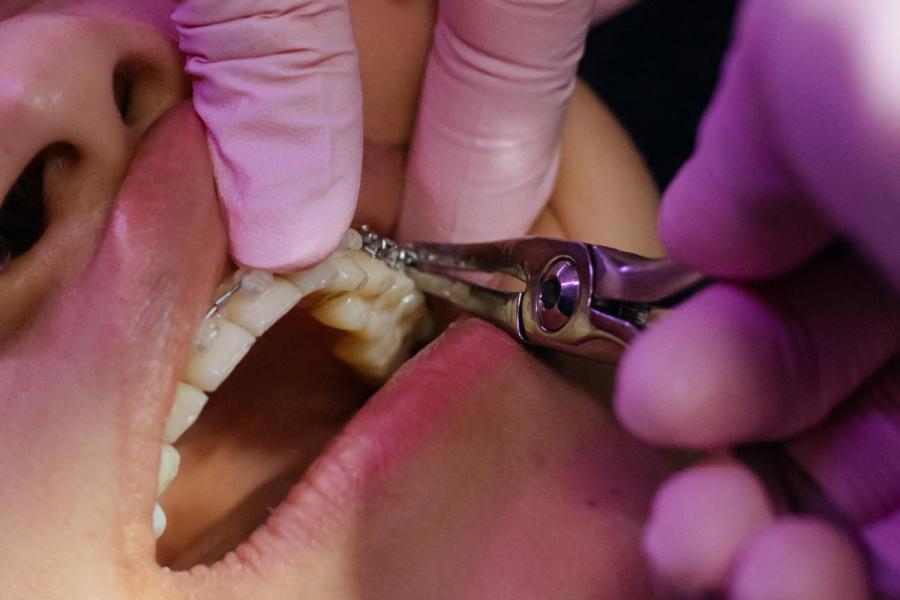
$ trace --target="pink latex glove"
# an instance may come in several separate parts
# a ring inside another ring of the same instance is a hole
[[[574,85],[576,69],[590,24],[610,16],[634,0],[572,0],[527,2],[482,0],[444,0],[439,3],[439,14],[425,77],[408,170],[404,201],[397,233],[398,238],[440,241],[476,241],[524,234],[549,198],[558,168],[560,131],[566,104]]]
[[[621,363],[615,403],[618,416],[635,434],[661,445],[703,449],[721,448],[750,441],[788,439],[788,453],[806,470],[847,525],[843,533],[822,521],[774,518],[758,481],[735,463],[702,466],[679,474],[658,495],[645,540],[645,550],[662,584],[685,594],[727,589],[734,598],[853,599],[866,597],[865,576],[890,597],[900,597],[900,35],[900,5],[894,0],[746,0],[739,15],[738,30],[717,95],[705,119],[696,152],[664,196],[660,225],[663,241],[674,256],[714,276],[733,281],[708,288],[656,324],[632,346]],[[868,554],[867,572],[854,538]],[[823,251],[839,239],[844,247]]]
[[[186,71],[194,77],[194,105],[207,127],[217,184],[226,214],[234,258],[243,265],[272,270],[282,270],[309,265],[325,258],[337,245],[352,220],[358,194],[362,155],[362,105],[358,63],[346,0],[181,0],[172,16],[180,37],[180,47],[188,56]]]

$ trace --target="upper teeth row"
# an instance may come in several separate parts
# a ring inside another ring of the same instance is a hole
[[[396,366],[406,358],[411,344],[428,333],[430,322],[423,295],[403,272],[395,271],[362,250],[362,237],[352,229],[347,235],[341,248],[324,262],[306,270],[280,276],[258,271],[240,271],[220,286],[220,295],[198,329],[194,339],[194,347],[186,364],[164,432],[157,498],[162,494],[177,472],[179,464],[178,452],[172,445],[197,419],[207,400],[206,394],[217,389],[246,355],[256,340],[303,299],[311,296],[316,299],[311,307],[311,315],[325,325],[347,332],[339,339],[333,350],[338,357],[369,378],[378,380],[386,378]],[[165,515],[157,502],[153,517],[154,532],[158,538],[165,529]]]

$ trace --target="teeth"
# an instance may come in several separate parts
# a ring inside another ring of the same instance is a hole
[[[338,274],[327,286],[327,291],[334,292],[354,291],[364,286],[368,280],[367,272],[359,265],[347,254],[338,252],[331,256],[327,261],[337,270]]]
[[[263,288],[258,279],[248,286],[248,281],[258,272],[254,272],[243,279],[241,289],[222,307],[222,315],[244,329],[257,338],[261,336],[276,322],[294,307],[301,300],[301,293],[294,285],[279,277],[272,277]]]
[[[157,497],[160,497],[164,493],[176,476],[180,465],[180,454],[171,444],[163,444],[161,448],[161,455],[158,479]]]
[[[363,268],[367,275],[367,281],[359,289],[359,293],[364,296],[376,296],[384,293],[389,290],[396,280],[395,275],[401,275],[392,270],[382,261],[375,259],[360,251],[351,253],[354,261]]]
[[[303,297],[324,289],[339,276],[338,270],[332,265],[330,261],[325,261],[317,266],[285,276],[288,281],[298,289]]]
[[[173,445],[198,418],[208,399],[205,393],[214,392],[247,354],[255,341],[304,298],[312,295],[311,315],[326,326],[346,332],[332,349],[335,355],[365,376],[376,381],[386,379],[407,356],[412,345],[431,333],[431,323],[423,295],[406,273],[396,271],[361,250],[363,243],[359,233],[350,230],[344,238],[338,251],[321,264],[299,272],[277,276],[267,272],[238,270],[233,279],[224,280],[218,291],[220,295],[210,316],[202,320],[194,339],[194,348],[188,360],[163,432],[158,480],[157,498],[163,494],[176,476],[180,465],[180,454]],[[165,530],[167,520],[164,510],[157,501],[152,518],[154,535],[159,538]],[[238,279],[241,287],[232,292]]]
[[[199,345],[192,353],[188,360],[183,377],[184,381],[206,392],[214,392],[228,376],[247,353],[255,341],[254,336],[239,326],[220,316],[205,319],[201,327],[201,332],[216,331],[215,335],[206,340],[205,345]]]
[[[162,536],[166,528],[167,521],[165,513],[159,503],[157,502],[154,507],[152,518],[152,525],[154,536],[157,539]]]
[[[425,300],[423,294],[419,292],[414,292],[405,296],[397,305],[396,310],[401,317],[406,317],[415,313],[424,307],[425,307]]]
[[[357,231],[353,229],[349,229],[345,234],[341,244],[341,247],[348,250],[361,250],[363,246],[363,242],[362,235]]]
[[[369,317],[370,309],[367,302],[355,294],[346,293],[328,300],[311,311],[312,316],[323,324],[336,329],[347,331],[358,331],[365,327]]]
[[[416,289],[413,281],[404,273],[392,270],[384,262],[373,258],[361,250],[341,250],[332,255],[325,264],[330,264],[336,272],[328,282],[316,289],[326,295],[319,305],[311,309],[312,316],[327,326],[348,332],[345,336],[339,339],[334,349],[335,355],[372,380],[383,380],[407,357],[412,343],[424,338],[431,329],[423,294]],[[299,279],[306,278],[305,272],[293,276]]]
[[[415,292],[415,284],[407,277],[403,276],[394,278],[397,279],[390,288],[373,301],[373,308],[377,310],[390,308],[396,305]],[[422,295],[415,295],[420,297]]]
[[[375,341],[354,336],[346,336],[338,341],[334,348],[334,354],[340,359],[359,370],[365,375],[377,380],[386,378],[392,371],[394,367],[405,359],[404,345],[400,335],[395,334],[389,335],[379,340]]]
[[[234,275],[232,279],[232,285],[238,281],[241,281],[241,290],[255,296],[261,295],[271,286],[275,278],[273,273],[258,270],[248,271],[244,269],[240,269]]]
[[[364,327],[358,331],[359,337],[369,340],[379,340],[392,333],[395,319],[390,311],[380,310],[375,310],[373,308]]]
[[[176,390],[174,402],[163,433],[163,441],[169,444],[176,442],[181,436],[197,419],[206,403],[208,398],[202,391],[191,385],[183,383],[179,383]]]

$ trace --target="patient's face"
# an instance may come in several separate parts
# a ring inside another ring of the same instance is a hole
[[[639,532],[653,487],[666,470],[659,458],[622,435],[601,406],[601,384],[579,363],[550,367],[489,326],[473,321],[454,326],[375,394],[328,354],[328,332],[300,313],[267,334],[180,442],[181,474],[162,498],[170,526],[157,545],[151,530],[162,431],[197,326],[227,266],[226,242],[201,125],[183,100],[188,92],[166,18],[170,0],[32,2],[0,0],[0,189],[5,197],[0,230],[18,252],[0,279],[0,470],[5,480],[0,489],[0,584],[9,598],[373,598],[639,598],[648,595],[638,548]],[[368,175],[359,211],[387,229],[396,217],[397,178],[372,175],[401,168],[433,10],[431,4],[372,3],[353,5],[366,91]],[[409,33],[380,37],[381,18]],[[391,87],[403,100],[393,104],[380,101]]]

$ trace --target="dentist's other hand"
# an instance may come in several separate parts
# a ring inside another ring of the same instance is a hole
[[[358,195],[362,154],[362,102],[357,56],[346,0],[180,0],[172,16],[179,32],[181,49],[188,55],[187,70],[194,78],[194,105],[206,125],[219,191],[226,213],[234,258],[246,266],[276,270],[305,266],[322,260],[336,247],[350,223]]]
[[[646,551],[660,580],[685,592],[730,588],[735,598],[859,598],[866,593],[859,586],[863,563],[852,536],[867,548],[872,581],[893,598],[900,593],[900,325],[900,38],[896,34],[900,7],[894,0],[745,0],[721,86],[703,124],[698,147],[663,199],[660,230],[670,254],[713,276],[734,282],[712,286],[660,321],[635,343],[622,362],[615,404],[620,420],[640,437],[662,445],[700,449],[720,448],[753,441],[791,439],[788,452],[809,473],[850,527],[851,538],[819,522],[774,521],[751,493],[734,493],[736,465],[724,471],[687,471],[660,492],[645,539]]]
[[[574,85],[576,69],[591,22],[604,19],[634,0],[441,0],[412,145],[403,206],[397,233],[398,238],[443,241],[473,241],[523,235],[549,198],[559,165],[559,136],[566,105]]]

